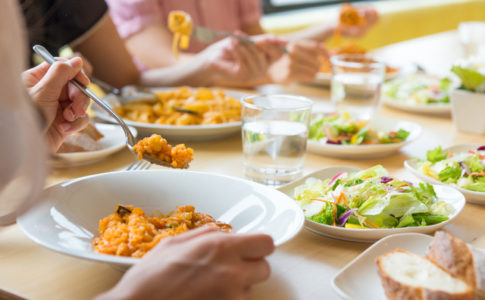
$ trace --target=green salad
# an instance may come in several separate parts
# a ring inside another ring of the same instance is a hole
[[[448,78],[439,79],[433,77],[413,74],[406,77],[394,79],[384,84],[382,90],[383,95],[390,99],[413,104],[427,104],[448,103],[450,102],[449,93],[455,86],[452,80]]]
[[[355,145],[376,144],[382,144],[399,143],[405,141],[408,137],[410,133],[403,129],[385,131],[371,128],[368,121],[365,121],[357,118],[348,113],[335,114],[335,113],[327,115],[320,114],[311,121],[309,128],[309,139],[328,144]]]
[[[428,151],[426,159],[420,159],[418,167],[420,172],[435,179],[445,183],[454,185],[461,188],[478,192],[485,192],[485,146],[482,146],[475,150],[470,150],[466,152],[453,154],[445,151],[440,146]]]
[[[409,182],[389,177],[388,172],[380,164],[371,168],[354,173],[342,172],[331,179],[322,180],[310,177],[305,184],[299,186],[294,189],[294,198],[300,205],[307,219],[322,224],[358,229],[398,228],[416,226],[424,226],[439,223],[447,220],[454,210],[450,205],[443,201],[438,199],[432,185],[424,183],[414,185]]]

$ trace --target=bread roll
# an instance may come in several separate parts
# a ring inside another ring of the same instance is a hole
[[[388,300],[429,300],[433,299],[452,300],[474,300],[473,291],[465,281],[454,277],[427,259],[423,257],[401,249],[398,249],[381,256],[377,258],[378,271]]]
[[[450,234],[443,231],[438,231],[429,247],[427,255],[428,259],[429,259],[453,275],[469,284],[476,292],[476,299],[485,299],[485,254],[482,250],[476,249],[468,245],[459,239]]]

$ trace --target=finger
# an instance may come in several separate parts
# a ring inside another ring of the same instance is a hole
[[[89,104],[90,100],[85,94],[75,86],[69,82],[68,87],[68,96],[71,103],[72,112],[78,117],[82,117],[86,114],[86,110]]]
[[[295,65],[290,72],[290,77],[289,79],[293,81],[303,82],[307,82],[312,81],[315,77],[318,70],[313,67],[309,68],[308,66],[300,65]]]
[[[171,237],[173,241],[178,243],[178,242],[182,243],[189,240],[193,239],[197,237],[205,235],[209,233],[215,232],[219,232],[219,228],[214,224],[208,224],[203,226],[179,235]]]
[[[244,266],[246,274],[247,274],[246,281],[247,285],[252,285],[266,280],[268,279],[271,273],[271,269],[269,263],[264,259],[259,259],[261,260],[251,261],[245,262]]]
[[[252,61],[255,62],[257,72],[260,73],[265,73],[268,66],[268,62],[266,58],[266,54],[258,48],[255,44],[249,43],[247,43],[247,48],[252,58]]]
[[[50,67],[42,78],[37,85],[41,86],[43,90],[50,91],[56,91],[60,94],[65,85],[72,79],[81,71],[82,67],[82,60],[78,58],[74,58],[69,61],[58,61],[51,65]],[[83,81],[82,84],[89,83],[89,81]],[[80,79],[83,80],[83,78]]]
[[[242,64],[245,68],[249,70],[250,74],[258,74],[259,72],[259,68],[258,63],[253,56],[247,45],[240,42],[239,41],[238,47],[234,49],[239,52],[239,54],[242,59]]]
[[[72,133],[77,132],[85,128],[89,122],[89,117],[87,116],[83,116],[85,117],[77,118],[75,121],[71,122],[64,122],[58,125],[62,133],[66,136]]]
[[[229,235],[233,240],[233,244],[234,250],[240,254],[243,259],[250,260],[255,259],[259,259],[266,256],[270,254],[274,251],[274,246],[273,239],[269,235],[265,234],[235,234],[233,235]]]
[[[76,74],[75,79],[84,86],[87,86],[90,82],[89,78],[88,77],[85,73],[83,69],[84,66],[83,59],[79,57],[74,57],[66,61],[74,68],[80,68],[79,72]]]
[[[92,75],[93,71],[93,68],[90,62],[79,52],[76,52],[72,55],[75,57],[80,57],[83,61],[83,70],[84,72],[88,77]]]
[[[70,103],[63,109],[62,114],[63,118],[68,122],[74,122],[78,117],[74,111],[72,107],[72,103]],[[69,103],[65,101],[64,105],[63,105],[64,107],[65,103]]]

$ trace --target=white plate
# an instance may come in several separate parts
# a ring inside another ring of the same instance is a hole
[[[312,83],[313,85],[318,86],[327,87],[331,86],[332,73],[326,73],[318,72],[315,77],[314,81]],[[396,78],[401,75],[404,74],[400,71],[390,73],[386,73],[385,78],[384,78],[386,81],[389,80]]]
[[[100,146],[101,150],[81,152],[61,153],[54,154],[50,161],[50,166],[59,168],[80,166],[93,163],[99,161],[112,154],[126,147],[126,137],[121,127],[117,125],[97,123],[96,122],[95,127],[104,137],[95,142]],[[137,130],[131,126],[130,129],[135,138],[137,135]]]
[[[390,98],[385,96],[381,97],[383,103],[388,106],[397,109],[413,113],[425,114],[436,115],[449,115],[451,112],[451,107],[450,103],[423,104],[419,104],[396,100]]]
[[[485,193],[468,190],[452,185],[446,184],[442,182],[431,177],[425,175],[419,171],[418,165],[418,161],[415,159],[409,159],[404,162],[404,166],[412,173],[419,178],[427,182],[434,184],[438,184],[452,187],[458,190],[463,193],[466,198],[468,202],[479,204],[485,204]],[[456,145],[442,150],[452,153],[461,153],[466,152],[469,150],[476,150],[480,145]]]
[[[132,205],[143,208],[149,215],[161,211],[167,213],[178,206],[194,205],[196,210],[209,214],[218,220],[230,223],[238,233],[264,232],[272,236],[276,245],[280,245],[289,240],[299,232],[304,222],[304,217],[298,205],[284,194],[271,188],[245,180],[213,174],[180,170],[153,170],[149,171],[124,171],[94,175],[78,179],[46,189],[43,201],[17,220],[20,227],[27,236],[41,245],[58,252],[86,259],[114,264],[120,266],[130,266],[139,259],[94,253],[92,246],[93,237],[98,236],[98,221],[113,212],[117,204]]]
[[[386,229],[352,229],[318,223],[310,220],[305,219],[305,227],[310,230],[318,234],[338,239],[351,241],[364,242],[372,242],[392,234],[413,232],[418,233],[431,233],[441,228],[453,220],[462,210],[465,204],[465,198],[462,193],[450,187],[441,185],[433,185],[438,198],[447,202],[454,208],[454,213],[450,215],[448,220],[440,223],[426,226],[410,227]],[[294,191],[295,187],[305,183],[306,179],[312,177],[318,178],[322,180],[333,177],[340,172],[344,171],[349,172],[355,172],[361,170],[353,167],[336,166],[322,169],[277,189],[293,199]]]
[[[146,123],[136,122],[128,120],[124,120],[127,125],[137,128],[140,136],[149,136],[154,133],[159,134],[170,141],[174,140],[185,141],[202,141],[223,138],[234,134],[241,131],[241,122],[236,122],[205,125],[186,125],[182,126],[174,125],[167,125]],[[114,123],[116,122],[103,110],[98,105],[93,105],[93,110],[100,119]],[[240,99],[249,94],[228,90],[223,90],[225,94],[236,99]],[[119,101],[114,95],[108,95],[104,100],[111,106],[115,105]],[[156,88],[155,90],[165,91],[167,90],[171,90],[174,88]]]
[[[421,126],[416,123],[411,122],[386,119],[382,117],[372,119],[372,123],[371,127],[387,131],[403,129],[410,133],[408,137],[405,141],[399,143],[367,145],[340,145],[328,144],[309,139],[307,142],[307,151],[313,153],[331,157],[335,157],[349,159],[363,159],[381,157],[386,156],[398,151],[401,148],[417,139],[421,133]]]
[[[363,299],[382,300],[387,300],[377,271],[376,258],[382,255],[399,248],[420,255],[424,256],[433,238],[427,235],[414,233],[404,233],[402,234],[396,234],[383,238],[374,244],[362,253],[338,272],[332,280],[332,286],[341,298],[347,300],[359,300]]]

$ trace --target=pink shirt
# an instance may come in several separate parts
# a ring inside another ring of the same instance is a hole
[[[121,37],[125,38],[138,32],[150,25],[159,24],[166,25],[169,12],[173,10],[182,10],[191,15],[194,24],[207,27],[212,29],[230,31],[241,30],[243,26],[259,22],[261,15],[261,7],[260,0],[106,0],[109,6],[111,16]],[[207,46],[192,39],[188,51],[194,53],[199,52]]]

